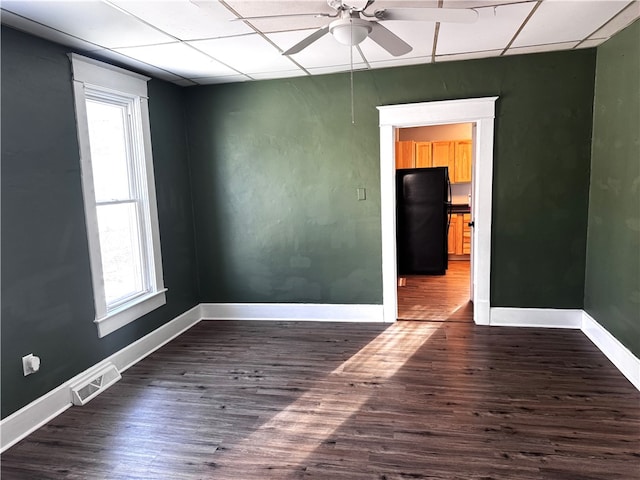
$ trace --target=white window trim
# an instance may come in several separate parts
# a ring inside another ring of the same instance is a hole
[[[98,329],[98,336],[103,337],[165,304],[166,300],[162,269],[159,229],[148,109],[147,82],[150,78],[107,64],[75,54],[70,54],[73,76],[73,84],[82,175],[82,182],[87,231],[96,314],[95,322]],[[148,224],[151,240],[150,250],[152,290],[108,312],[105,299],[95,195],[90,151],[86,104],[85,86],[92,86],[104,90],[112,90],[118,93],[139,97],[139,102],[142,124],[142,134],[144,153],[148,215]]]

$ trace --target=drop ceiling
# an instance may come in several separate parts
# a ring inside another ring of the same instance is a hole
[[[477,21],[471,24],[401,21],[384,21],[383,25],[413,47],[412,51],[396,58],[368,38],[354,48],[339,44],[329,33],[295,55],[285,56],[281,53],[328,23],[333,19],[311,15],[247,20],[238,20],[243,17],[311,13],[336,13],[324,0],[249,1],[245,0],[96,0],[73,1],[3,0],[0,4],[2,23],[12,27],[68,46],[97,58],[114,61],[150,75],[184,86],[292,77],[349,71],[352,67],[357,70],[592,47],[599,45],[640,17],[640,0],[558,0],[524,1],[425,0],[419,1],[377,0],[366,10],[411,7],[471,8],[479,12]],[[343,0],[352,7],[363,8],[366,0]]]

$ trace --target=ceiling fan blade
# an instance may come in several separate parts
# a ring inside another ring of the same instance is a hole
[[[371,39],[394,56],[400,56],[412,51],[412,47],[385,27],[376,22],[371,22],[372,30],[369,35]]]
[[[329,32],[329,27],[328,25],[317,30],[310,35],[305,38],[301,41],[290,48],[286,51],[281,54],[285,55],[292,55],[298,53],[305,48],[322,37]]]
[[[362,11],[366,10],[367,8],[373,4],[375,0],[367,0],[366,4],[363,8],[362,6]]]
[[[438,8],[426,8],[398,8],[384,9],[375,11],[375,16],[377,20],[425,21],[438,22],[471,23],[475,22],[478,17],[477,11],[470,9]]]

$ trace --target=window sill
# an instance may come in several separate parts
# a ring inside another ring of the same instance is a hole
[[[98,336],[101,338],[128,324],[161,306],[166,304],[166,298],[165,293],[168,289],[163,289],[139,298],[133,303],[127,304],[101,318],[95,320],[98,330]]]

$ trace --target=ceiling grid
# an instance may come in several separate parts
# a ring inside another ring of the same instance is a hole
[[[110,60],[182,86],[223,83],[346,72],[351,68],[351,49],[353,54],[353,69],[360,70],[591,47],[599,45],[640,17],[640,0],[369,0],[206,0],[54,0],[3,0],[0,6],[2,23],[106,60]],[[338,42],[338,32],[330,30],[340,23],[362,32],[364,40],[353,48]],[[478,19],[471,23],[460,23],[467,13]]]

